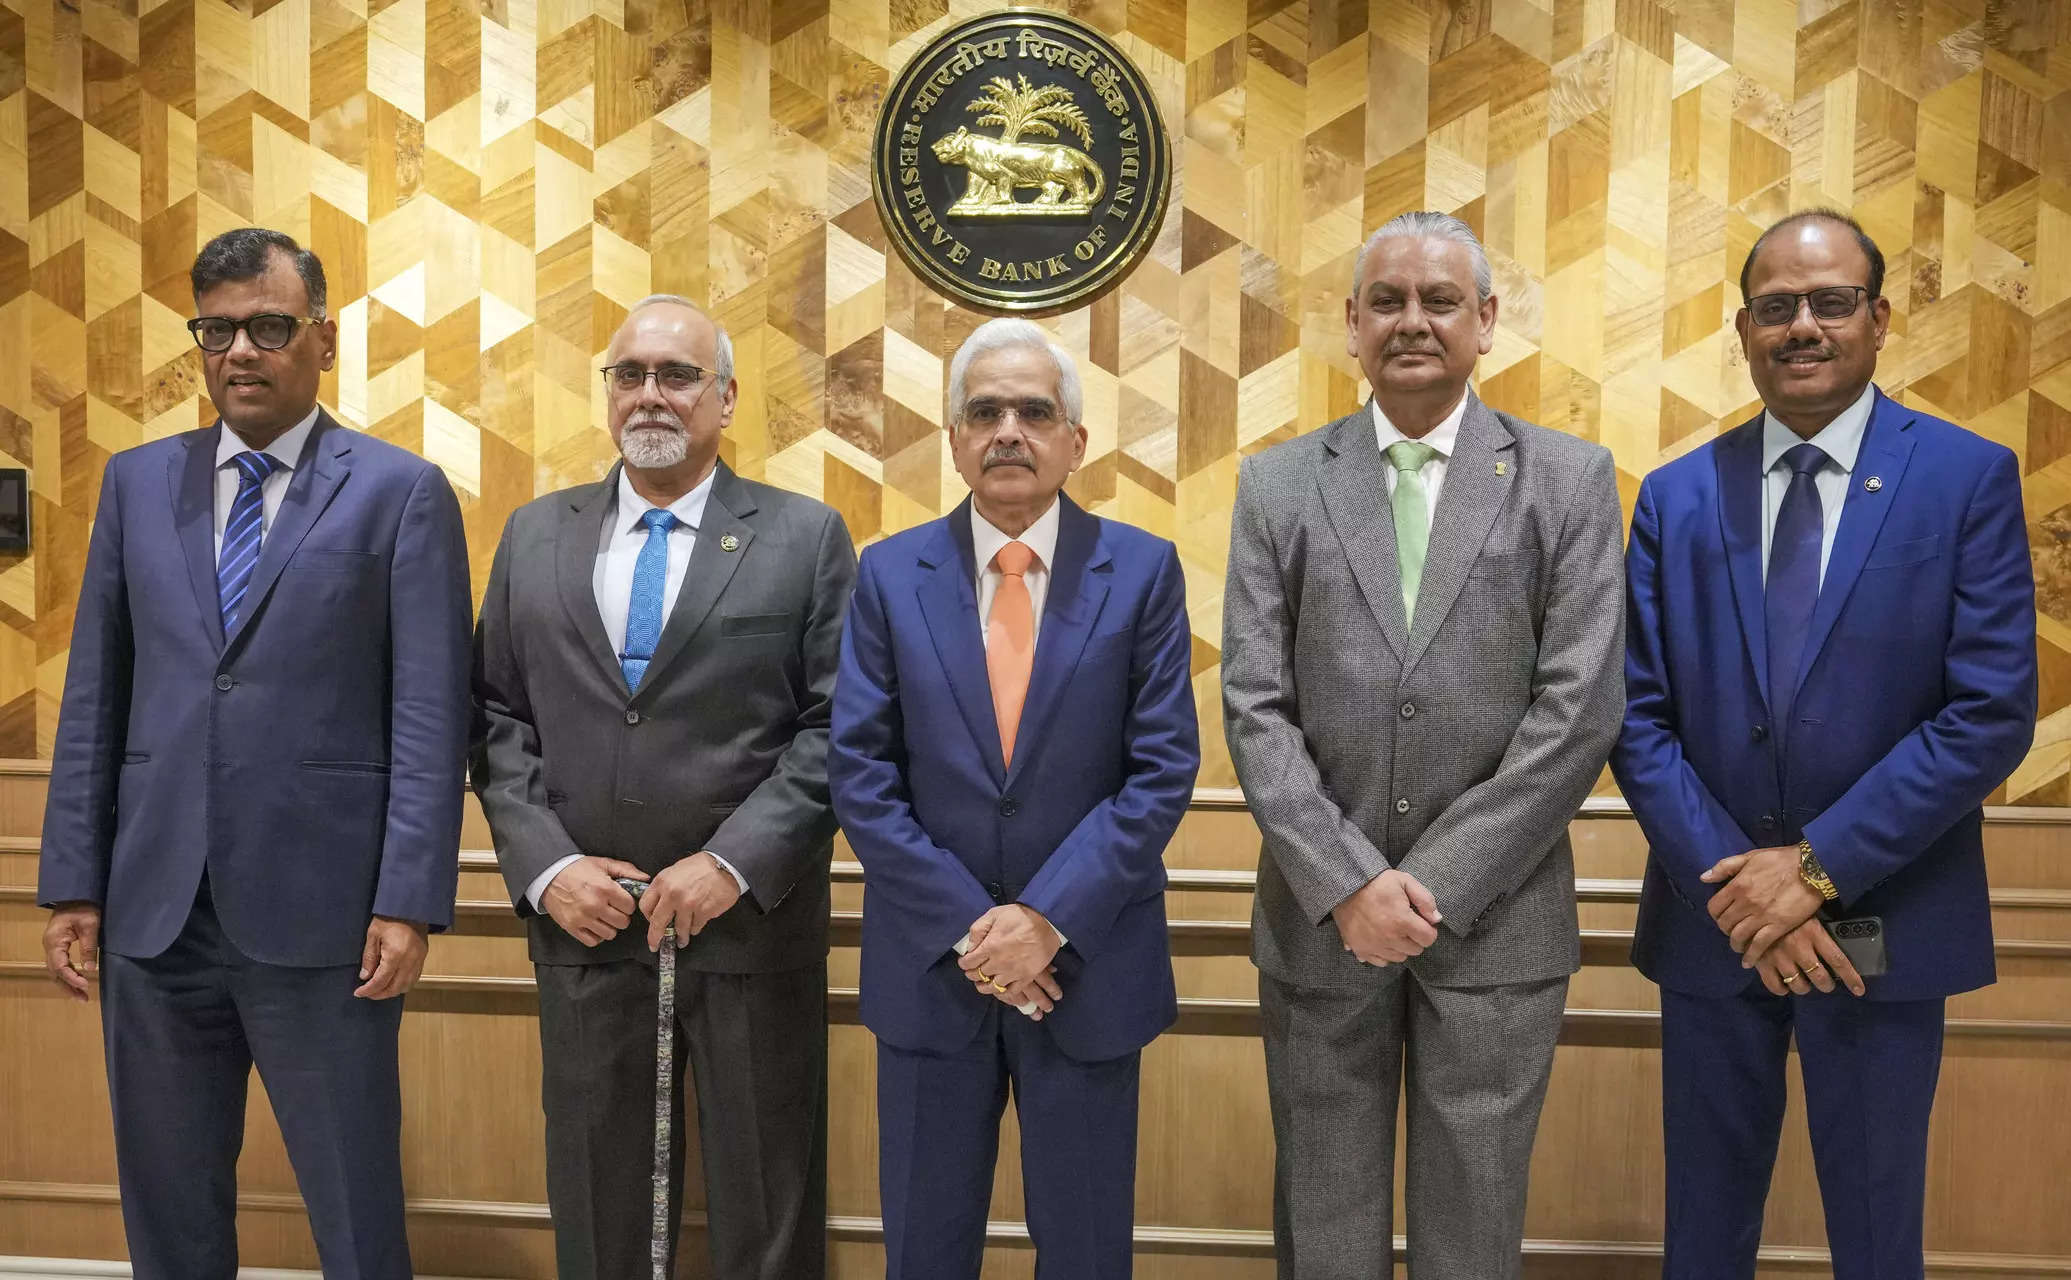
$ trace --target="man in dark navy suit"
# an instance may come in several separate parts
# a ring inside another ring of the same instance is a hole
[[[53,978],[83,1001],[99,947],[103,1023],[123,1212],[136,1277],[225,1280],[237,1271],[235,1176],[250,1072],[257,1065],[288,1146],[326,1277],[393,1278],[411,1274],[403,1214],[397,1048],[402,996],[421,973],[428,931],[449,924],[454,902],[468,710],[469,576],[460,511],[442,472],[419,457],[340,426],[316,403],[320,377],[337,347],[320,262],[282,233],[247,227],[212,239],[191,270],[198,318],[190,323],[220,423],[119,453],[107,462],[75,620],[42,839],[39,900],[54,910],[43,940]]]
[[[950,363],[951,451],[973,495],[948,516],[885,540],[863,554],[836,681],[828,769],[835,810],[866,875],[860,983],[861,1017],[877,1038],[880,1175],[888,1275],[895,1280],[977,1280],[1001,1117],[1011,1083],[1021,1124],[1023,1179],[1039,1277],[1110,1280],[1130,1274],[1140,1051],[1177,1017],[1164,910],[1164,849],[1185,810],[1199,764],[1182,569],[1174,545],[1128,525],[1091,516],[1060,492],[1083,455],[1082,396],[1072,360],[1031,321],[997,319],[979,327]]]
[[[1651,845],[1634,948],[1636,965],[1661,986],[1667,1211],[1665,1275],[1673,1280],[1743,1280],[1754,1275],[1763,1211],[1784,1112],[1787,1049],[1796,1037],[1834,1275],[1840,1280],[1921,1277],[1927,1133],[1941,1055],[1945,999],[1995,980],[1980,805],[2020,762],[2032,738],[2037,699],[2034,596],[2017,458],[2007,448],[1886,398],[1871,382],[1889,319],[1882,254],[1854,221],[1817,210],[1788,218],[1763,233],[1744,265],[1738,329],[1765,412],[1647,477],[1638,498],[1628,555],[1628,713],[1611,765]],[[1881,919],[1889,971],[1860,975],[1821,921]]]

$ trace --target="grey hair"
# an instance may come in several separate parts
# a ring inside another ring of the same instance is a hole
[[[1356,296],[1362,282],[1365,263],[1377,244],[1384,239],[1407,237],[1439,239],[1461,243],[1468,247],[1473,264],[1475,284],[1479,301],[1486,302],[1493,294],[1492,270],[1483,246],[1467,223],[1451,215],[1428,210],[1407,212],[1396,216],[1376,230],[1362,245],[1355,263],[1351,292]]]
[[[1065,418],[1075,426],[1082,423],[1084,404],[1082,386],[1074,361],[1068,352],[1054,342],[1046,331],[1032,321],[1016,318],[994,318],[980,325],[956,351],[950,363],[948,397],[952,422],[960,420],[964,410],[967,368],[975,357],[990,352],[1008,349],[1033,349],[1046,352],[1056,365],[1058,376],[1058,393]]]
[[[733,347],[727,330],[699,304],[683,296],[669,293],[655,293],[642,298],[629,309],[628,317],[650,306],[668,304],[686,307],[707,318],[712,324],[715,334],[715,374],[721,383],[732,381],[735,364]]]

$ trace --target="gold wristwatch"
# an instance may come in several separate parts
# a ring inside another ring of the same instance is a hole
[[[1830,902],[1838,899],[1838,891],[1832,880],[1815,855],[1809,840],[1802,838],[1798,844],[1800,876],[1807,884],[1820,894],[1823,900]]]

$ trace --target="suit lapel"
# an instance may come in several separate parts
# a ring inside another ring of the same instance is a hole
[[[1399,657],[1408,651],[1408,631],[1403,608],[1397,547],[1384,470],[1370,408],[1349,415],[1326,429],[1326,459],[1320,484],[1324,505],[1363,596],[1389,646]]]
[[[1107,598],[1110,584],[1110,558],[1099,544],[1099,521],[1060,493],[1059,533],[1033,663],[1030,683],[1016,740],[1017,755],[1005,781],[1010,791],[1054,723],[1063,690],[1079,660]]]
[[[1914,444],[1909,431],[1912,413],[1878,392],[1855,467],[1851,473],[1840,521],[1828,559],[1798,675],[1800,685],[1814,663],[1860,575],[1903,480]],[[1865,484],[1872,475],[1881,481],[1874,492]]]
[[[643,691],[658,686],[657,674],[682,653],[691,638],[703,624],[746,555],[755,533],[744,518],[758,509],[749,489],[722,461],[718,464],[679,595],[657,643],[641,687]]]
[[[1005,777],[1000,740],[992,702],[976,604],[976,569],[970,519],[971,502],[968,498],[950,514],[920,553],[920,563],[928,570],[918,588],[918,599],[951,693],[995,783],[1004,786]]]
[[[556,536],[556,579],[563,606],[581,638],[581,644],[622,692],[629,694],[621,664],[611,646],[599,611],[595,586],[595,574],[606,512],[613,509],[612,498],[619,482],[616,464],[602,482],[576,492],[563,510]]]
[[[1762,558],[1763,474],[1761,462],[1762,420],[1761,415],[1721,437],[1714,451],[1720,522],[1735,607],[1752,668],[1766,706],[1775,706],[1768,684],[1768,663],[1766,651],[1766,620]]]
[[[1511,481],[1508,467],[1499,475],[1496,461],[1515,446],[1513,436],[1470,389],[1453,452],[1448,460],[1433,520],[1404,668],[1412,668],[1429,644],[1460,594],[1505,501]]]
[[[281,506],[266,534],[244,603],[239,608],[236,632],[226,637],[226,648],[234,646],[259,614],[288,561],[350,475],[351,439],[326,412],[319,409],[316,423],[304,445],[302,463],[293,469]]]
[[[192,433],[183,452],[169,461],[168,475],[175,528],[186,560],[203,626],[219,655],[225,645],[214,542],[214,496],[215,458],[222,428],[220,422],[215,428]]]

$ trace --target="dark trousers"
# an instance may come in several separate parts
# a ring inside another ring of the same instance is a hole
[[[1764,1210],[1785,1111],[1787,1049],[1796,1033],[1809,1127],[1836,1280],[1920,1280],[1924,1273],[1923,1224],[1928,1125],[1939,1071],[1945,1001],[1882,1002],[1858,999],[1843,992],[1784,998],[1755,986],[1739,996],[1705,999],[1662,989],[1662,1060],[1666,1175],[1665,1280],[1749,1280],[1755,1273]]]
[[[712,1276],[717,1280],[815,1280],[826,1273],[826,965],[772,973],[709,973],[687,969],[678,960],[675,1078],[695,1088]],[[548,1188],[560,1280],[641,1280],[651,1274],[650,1254],[657,979],[653,966],[632,960],[586,965],[538,965]],[[673,1098],[670,1261],[673,1275],[687,1134],[682,1090]]]
[[[219,928],[206,877],[183,930],[164,953],[146,960],[103,952],[102,988],[104,1033],[123,1215],[133,1269],[138,1280],[229,1280],[237,1273],[236,1166],[243,1138],[248,1078],[256,1064],[274,1110],[307,1210],[324,1275],[331,1280],[392,1280],[411,1276],[399,1150],[400,1122],[397,1046],[403,1000],[356,1000],[357,966],[294,968],[259,963],[241,953]]]
[[[1280,1280],[1385,1280],[1393,1275],[1394,1162],[1398,1097],[1403,1097],[1407,1126],[1405,1208],[1411,1280],[1515,1280],[1520,1274],[1529,1167],[1563,1016],[1568,978],[1476,988],[1427,987],[1401,965],[1389,965],[1366,986],[1301,987],[1259,974],[1269,1102],[1276,1136],[1275,1244]]]
[[[1088,1064],[1063,1055],[1040,1024],[997,1004],[969,1046],[947,1056],[909,1051],[878,1041],[878,1094],[881,1190],[888,1280],[976,1280],[980,1273],[1001,1119],[1011,1086],[1020,1123],[1026,1220],[1035,1247],[1037,1280],[1123,1280],[1131,1274],[1140,1053]]]

